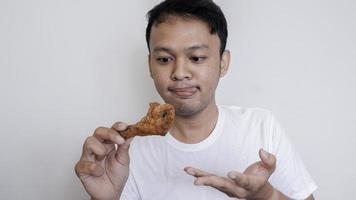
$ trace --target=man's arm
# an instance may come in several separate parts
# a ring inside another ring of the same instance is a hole
[[[264,187],[260,189],[259,194],[254,198],[247,198],[247,200],[291,200],[291,199],[281,192],[273,187],[268,181],[267,183]],[[306,200],[314,200],[313,194],[312,194],[305,199]]]
[[[289,200],[289,198],[281,192],[276,189],[270,184],[268,180],[270,176],[274,171],[276,163],[276,159],[275,156],[261,149],[259,153],[261,161],[255,163],[249,166],[243,173],[235,171],[228,172],[228,177],[221,177],[205,171],[191,167],[186,167],[184,170],[189,174],[197,178],[194,183],[198,185],[210,186],[222,192],[231,197],[243,198],[249,200]],[[311,195],[305,200],[314,200],[313,196]]]
[[[313,195],[311,195],[305,200],[314,200],[314,199]]]
[[[274,193],[271,196],[266,198],[266,200],[291,200],[290,198],[283,194],[283,193],[272,187],[273,191],[272,193]],[[309,196],[304,200],[314,200],[313,194],[309,195],[311,196]]]

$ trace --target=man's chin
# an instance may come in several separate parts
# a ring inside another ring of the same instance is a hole
[[[196,110],[184,108],[183,107],[179,107],[178,109],[177,107],[175,112],[177,116],[188,117],[195,115],[197,112]]]
[[[166,98],[164,99],[166,103],[168,103],[174,106],[175,110],[175,114],[178,116],[187,117],[192,116],[200,112],[204,107],[200,102],[198,99],[194,98],[185,99],[181,98],[171,97],[170,98]]]
[[[195,106],[191,103],[193,102],[187,102],[185,103],[174,103],[173,105],[175,108],[175,112],[177,116],[187,117],[192,116],[196,114],[201,111],[200,107],[199,106]]]

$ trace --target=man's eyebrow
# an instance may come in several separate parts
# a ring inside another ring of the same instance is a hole
[[[171,49],[170,48],[157,46],[157,48],[156,46],[153,50],[154,52],[158,52],[162,51],[170,53],[174,51]]]
[[[209,46],[204,44],[200,45],[195,45],[184,49],[189,51],[196,50],[205,49],[209,49]]]
[[[184,50],[187,51],[191,51],[203,49],[209,49],[209,46],[204,44],[202,45],[194,45],[190,47],[185,48]],[[158,52],[162,51],[170,53],[174,52],[175,51],[167,47],[158,46],[153,49],[154,52]]]

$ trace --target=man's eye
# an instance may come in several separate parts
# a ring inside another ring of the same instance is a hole
[[[207,57],[203,56],[198,57],[200,56],[194,56],[190,58],[193,62],[198,63],[200,63],[206,60]]]
[[[158,60],[157,61],[162,64],[166,64],[172,60],[170,57],[160,57],[156,59]]]

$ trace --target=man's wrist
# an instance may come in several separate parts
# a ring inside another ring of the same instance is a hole
[[[276,189],[268,182],[267,182],[256,195],[252,198],[248,198],[248,200],[289,200],[291,199]]]
[[[256,194],[253,198],[248,198],[248,200],[278,200],[278,197],[279,193],[268,181]]]
[[[101,199],[97,199],[93,197],[91,197],[90,200],[99,200]],[[119,200],[119,197],[115,198],[109,200]]]

